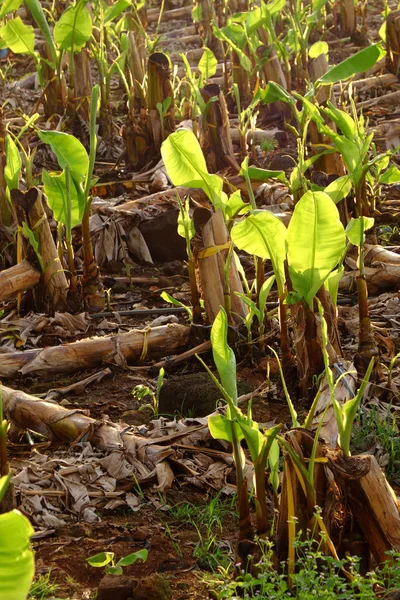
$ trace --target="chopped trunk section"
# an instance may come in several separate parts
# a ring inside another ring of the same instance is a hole
[[[201,117],[201,144],[206,160],[208,170],[213,173],[228,166],[232,166],[237,171],[241,170],[234,155],[233,146],[229,126],[229,116],[224,96],[221,91],[219,86],[215,84],[208,84],[200,91],[203,99],[208,105],[205,113]],[[216,102],[210,102],[213,97],[219,98]]]
[[[27,260],[23,260],[22,262],[10,268],[0,272],[0,302],[17,295],[27,290],[32,289],[39,283],[41,275]]]
[[[21,208],[25,211],[29,226],[35,237],[38,242],[39,248],[44,270],[42,276],[43,289],[42,300],[42,304],[46,312],[51,313],[65,310],[68,286],[67,279],[58,255],[57,250],[43,205],[41,195],[36,188],[32,188],[25,195],[17,190],[13,190],[11,194],[13,201]]]
[[[222,305],[226,308],[231,324],[240,324],[247,313],[245,304],[242,299],[236,296],[235,292],[243,293],[243,289],[235,262],[234,256],[231,252],[229,259],[230,263],[227,277],[225,277],[225,264],[232,245],[221,210],[213,214],[206,208],[195,209],[194,218],[196,229],[201,232],[203,248],[196,251],[197,263],[200,283],[205,304],[208,323],[213,323]]]

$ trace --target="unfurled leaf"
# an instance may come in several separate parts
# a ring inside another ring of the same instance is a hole
[[[54,27],[54,38],[58,46],[62,49],[68,52],[79,52],[90,38],[92,31],[92,22],[90,14],[86,6],[86,2],[81,0],[75,5],[71,5],[64,11]]]
[[[30,547],[30,539],[34,532],[34,530],[28,519],[17,510],[0,515],[0,598],[10,600],[26,600],[34,575],[34,554]]]
[[[328,104],[328,108],[325,108],[324,111],[331,120],[336,124],[347,139],[353,139],[357,134],[357,125],[352,117],[348,113],[344,111],[339,109],[330,102]]]
[[[201,21],[203,13],[202,6],[199,2],[199,4],[193,8],[191,13],[192,19],[194,23],[198,23]]]
[[[272,81],[267,84],[264,90],[260,90],[259,93],[262,102],[267,103],[275,102],[279,100],[289,103],[295,103],[294,99],[288,91],[278,84]]]
[[[18,10],[18,9],[22,3],[23,0],[3,0],[0,7],[0,19],[1,19],[9,13]]]
[[[380,176],[379,181],[380,184],[387,185],[400,182],[400,170],[396,165],[392,165]]]
[[[228,219],[232,219],[239,214],[244,214],[250,209],[250,205],[242,200],[241,194],[241,190],[236,190],[229,198],[225,206],[225,213]]]
[[[250,73],[252,69],[252,62],[243,50],[247,41],[247,36],[243,25],[232,23],[225,27],[219,28],[214,25],[213,30],[214,35],[219,39],[226,42],[238,56],[240,64],[246,72]]]
[[[350,242],[354,245],[359,247],[363,245],[365,237],[364,232],[372,228],[374,224],[374,218],[362,216],[357,218],[352,218],[346,228],[346,235]]]
[[[19,178],[21,170],[22,163],[19,151],[14,141],[11,136],[7,133],[6,140],[6,165],[4,169],[4,176],[9,190],[18,189],[19,185]]]
[[[91,566],[96,567],[103,567],[113,561],[115,554],[116,553],[110,552],[102,552],[88,558],[87,561]]]
[[[271,260],[277,283],[279,296],[283,295],[285,277],[284,270],[284,261],[286,257],[286,240],[287,230],[284,224],[274,215],[269,211],[256,211],[238,223],[234,225],[231,231],[232,240],[239,249],[244,250],[250,254],[263,258]]]
[[[236,363],[235,354],[228,344],[227,339],[228,324],[227,317],[225,310],[221,307],[212,327],[211,332],[211,341],[214,361],[218,371],[221,381],[223,387],[232,400],[236,405],[237,399]]]
[[[82,181],[85,177],[88,171],[89,159],[86,150],[80,141],[72,135],[66,133],[54,131],[39,131],[38,135],[43,142],[50,145],[52,150],[56,156],[60,166],[63,170],[68,165],[70,170],[71,176],[78,181]]]
[[[122,12],[132,4],[131,0],[118,0],[112,4],[105,10],[103,23],[106,24],[112,21],[118,17]]]
[[[326,56],[329,52],[329,47],[327,43],[323,41],[318,41],[311,46],[308,52],[309,56],[309,58],[314,59],[318,57],[322,54],[326,54]]]
[[[82,190],[74,179],[70,177],[70,215],[68,215],[68,201],[67,196],[66,173],[65,171],[57,175],[51,175],[44,170],[42,173],[44,188],[44,192],[47,198],[49,206],[53,212],[56,221],[66,225],[70,222],[72,228],[80,224],[82,219],[85,208],[85,198]]]
[[[198,64],[198,68],[204,79],[206,80],[214,76],[216,72],[218,62],[216,58],[211,49],[205,47],[203,54]]]
[[[133,564],[138,560],[146,561],[148,557],[148,550],[144,548],[126,556],[117,561],[117,566],[128,566]]]
[[[176,299],[165,291],[160,294],[160,295],[162,299],[169,303],[174,305],[185,309],[188,314],[189,318],[192,318],[192,309],[188,306],[187,306],[180,301]]]
[[[281,182],[287,184],[287,179],[284,171],[269,170],[251,166],[247,168],[250,179],[258,181],[267,181],[270,179],[276,179]]]
[[[342,200],[350,193],[352,186],[351,175],[346,175],[336,179],[332,182],[325,188],[324,192],[329,195],[335,204],[336,204]]]
[[[288,244],[288,263],[291,280],[294,288],[305,300],[311,307],[314,296],[330,273],[337,265],[345,250],[345,235],[343,226],[340,220],[338,210],[329,196],[323,192],[307,192],[297,203],[291,220],[289,224],[287,240]]]
[[[188,130],[180,129],[168,136],[161,146],[161,153],[169,177],[175,186],[184,186],[198,188],[202,189],[207,195],[214,205],[219,208],[222,201],[223,195],[222,189],[223,185],[222,179],[216,175],[210,175],[208,172],[205,159],[199,143],[193,132]]]
[[[29,25],[24,24],[20,17],[15,17],[17,18],[8,21],[4,26],[0,28],[0,37],[11,51],[16,54],[34,54],[34,46],[35,36],[33,27]]]
[[[106,565],[105,568],[105,573],[108,575],[114,575],[118,576],[123,574],[123,570],[121,566],[117,566],[111,565],[112,566]]]
[[[328,1],[329,0],[313,0],[312,5],[312,13],[320,11]]]
[[[353,75],[364,72],[372,67],[386,54],[380,43],[375,45],[369,46],[361,50],[352,56],[346,59],[337,65],[330,68],[317,82],[324,84],[335,83],[347,79]]]
[[[217,414],[209,416],[208,421],[208,425],[211,436],[215,439],[225,440],[226,441],[232,443],[232,427],[231,425],[232,421],[225,416]]]

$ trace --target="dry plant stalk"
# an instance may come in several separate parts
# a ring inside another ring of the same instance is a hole
[[[36,188],[31,188],[25,195],[17,190],[12,190],[11,195],[19,216],[22,210],[26,217],[29,227],[37,239],[43,264],[42,283],[43,287],[41,297],[42,302],[45,312],[51,313],[65,310],[67,301],[68,284],[64,270],[60,260],[47,217],[43,207],[42,196]]]
[[[207,108],[206,113],[201,115],[200,128],[200,141],[206,161],[207,167],[210,172],[214,173],[224,168],[228,165],[239,171],[240,167],[235,158],[229,125],[229,116],[224,96],[218,85],[214,84],[207,84],[201,91],[202,99],[207,103],[215,96],[218,100],[209,104]]]
[[[356,6],[354,0],[336,0],[333,6],[333,13],[336,27],[339,33],[343,37],[350,37],[354,34],[356,26]]]
[[[400,10],[390,11],[387,17],[386,24],[386,47],[387,55],[386,57],[387,65],[391,72],[397,76],[399,72],[400,48]]]
[[[68,93],[65,78],[62,71],[59,78],[58,76],[57,78],[55,70],[51,67],[52,57],[50,51],[46,43],[39,46],[39,52],[43,60],[41,61],[42,67],[42,73],[43,79],[46,83],[43,93],[43,98],[44,114],[46,119],[49,119],[55,115],[63,115],[68,102]]]
[[[74,54],[74,75],[72,83],[70,74],[69,105],[69,110],[72,117],[77,113],[79,114],[86,123],[89,123],[90,117],[90,100],[93,86],[91,72],[91,66],[89,50],[88,48],[84,48],[78,53]]]

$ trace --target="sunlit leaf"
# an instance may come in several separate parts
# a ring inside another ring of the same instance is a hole
[[[236,362],[234,351],[229,346],[227,342],[227,337],[228,325],[227,316],[225,311],[222,306],[212,326],[210,340],[211,338],[213,356],[221,381],[222,385],[235,404],[237,400]]]
[[[72,135],[66,133],[54,131],[39,131],[38,133],[41,140],[45,143],[50,145],[52,150],[56,156],[60,166],[63,170],[68,165],[70,170],[71,176],[81,182],[85,177],[88,171],[89,159],[86,150],[80,141]]]
[[[9,21],[0,29],[0,37],[11,51],[16,54],[34,54],[34,46],[35,36],[33,27],[29,25],[24,24],[19,16]]]
[[[274,214],[269,211],[258,211],[253,213],[233,226],[231,236],[234,243],[240,250],[244,250],[250,254],[271,260],[278,286],[279,295],[283,295],[283,290],[285,277],[284,270],[284,261],[286,257],[286,240],[287,230],[284,224]]]
[[[54,38],[59,47],[64,50],[70,52],[79,52],[89,39],[92,31],[92,22],[90,14],[86,6],[86,2],[79,1],[76,5],[71,5],[64,11],[54,27]]]
[[[101,552],[91,557],[87,558],[87,561],[91,566],[96,567],[104,567],[104,566],[109,564],[114,558],[115,554],[112,552]]]
[[[6,137],[6,165],[4,169],[4,177],[6,181],[8,187],[10,191],[14,189],[18,189],[20,172],[21,172],[22,162],[20,154],[16,144],[9,134]]]
[[[22,3],[23,0],[5,0],[1,3],[0,12],[0,19],[1,19],[6,15],[11,12],[18,10],[18,9]]]
[[[218,62],[214,54],[211,49],[205,47],[201,58],[198,64],[198,68],[204,79],[206,80],[214,76],[216,72]]]
[[[65,225],[69,222],[68,209],[66,179],[66,175],[65,171],[57,175],[51,175],[44,170],[42,173],[44,188],[44,192],[47,197],[49,206],[53,212],[55,220]],[[72,177],[70,180],[70,194],[71,212],[70,216],[71,228],[75,227],[81,223],[85,207],[85,199],[83,193],[80,187]]]
[[[34,574],[34,554],[30,547],[30,539],[34,532],[34,530],[28,519],[17,510],[0,515],[0,598],[10,600],[26,600]]]
[[[364,242],[365,237],[364,232],[372,228],[374,224],[374,218],[362,216],[357,218],[352,218],[346,228],[346,235],[350,242],[355,245],[360,247]]]
[[[313,44],[310,48],[308,52],[309,56],[309,58],[314,59],[318,57],[322,54],[326,54],[326,56],[329,52],[329,47],[326,41],[318,41]]]
[[[137,551],[122,558],[117,562],[117,566],[128,566],[133,564],[138,560],[146,561],[148,557],[148,550],[144,548],[142,549]]]
[[[330,273],[335,267],[342,256],[345,248],[345,235],[343,226],[340,220],[338,210],[328,195],[323,192],[307,192],[297,203],[288,228],[288,262],[291,279],[294,288],[310,306],[314,296]]]
[[[199,143],[193,132],[188,130],[180,129],[168,136],[161,146],[161,153],[169,177],[175,186],[184,186],[198,188],[202,189],[213,203],[217,206],[221,203],[223,182],[219,176],[209,174],[207,168],[205,159]]]

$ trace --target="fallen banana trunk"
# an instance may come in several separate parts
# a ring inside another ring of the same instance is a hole
[[[368,293],[371,295],[377,295],[384,292],[392,290],[393,291],[398,290],[400,286],[400,265],[383,264],[379,267],[365,267],[364,271],[368,289]],[[358,269],[345,274],[339,284],[339,291],[343,293],[350,292],[355,292],[357,289],[357,285]]]
[[[19,263],[19,264],[0,272],[0,302],[17,295],[27,290],[32,289],[39,283],[41,275],[26,259]]]
[[[115,335],[85,339],[74,343],[40,349],[28,350],[24,352],[14,352],[0,355],[0,378],[10,378],[20,373],[24,374],[41,372],[52,373],[70,373],[80,370],[93,368],[105,363],[120,364],[133,363],[150,358],[154,359],[177,353],[187,347],[189,340],[190,330],[187,326],[176,324],[170,324],[162,326],[143,330],[135,329],[128,332]]]
[[[365,244],[364,249],[364,262],[366,266],[379,266],[385,264],[400,266],[400,255],[385,248],[379,245],[373,245]]]
[[[154,479],[155,473],[150,473],[156,466],[175,453],[170,444],[186,439],[191,440],[190,435],[201,436],[200,431],[208,429],[206,424],[196,424],[168,434],[145,438],[137,434],[124,424],[116,424],[109,421],[103,422],[97,421],[76,409],[68,409],[54,402],[41,400],[24,392],[1,385],[0,390],[2,397],[4,416],[12,425],[11,433],[16,432],[22,432],[28,429],[42,435],[53,442],[63,442],[86,441],[110,455],[110,461],[113,455],[117,462],[117,470],[122,468],[127,460],[133,469],[140,484]]]

